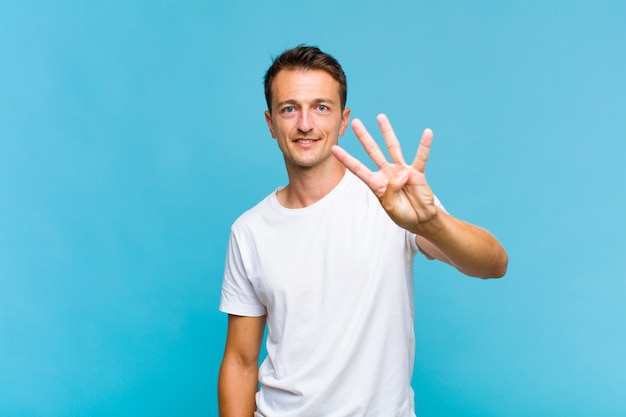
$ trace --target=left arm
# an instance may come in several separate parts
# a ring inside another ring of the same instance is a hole
[[[505,274],[508,262],[508,257],[504,249],[491,233],[483,229],[460,220],[439,209],[434,203],[434,196],[426,181],[425,168],[432,141],[432,131],[425,129],[413,163],[409,166],[404,160],[400,145],[386,116],[380,114],[377,119],[388,149],[392,162],[388,161],[376,143],[359,120],[355,120],[352,125],[355,133],[370,157],[380,170],[373,173],[362,163],[338,146],[333,147],[333,153],[345,166],[366,183],[379,199],[384,209],[396,224],[416,234],[416,243],[427,256],[446,262],[465,274],[482,278],[501,277]]]
[[[502,246],[491,233],[484,229],[460,220],[440,210],[437,217],[429,222],[431,231],[426,235],[416,235],[416,243],[427,256],[448,263],[466,275],[481,278],[499,278],[505,275],[508,262],[508,255]]]

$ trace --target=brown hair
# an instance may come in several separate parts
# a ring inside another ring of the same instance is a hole
[[[314,69],[326,71],[330,75],[339,83],[339,92],[341,103],[341,110],[345,108],[347,96],[347,84],[345,74],[341,66],[335,58],[328,54],[323,52],[319,48],[312,46],[301,45],[285,51],[273,60],[272,64],[265,74],[264,81],[265,96],[269,112],[271,112],[271,103],[272,99],[271,88],[273,80],[281,70]]]

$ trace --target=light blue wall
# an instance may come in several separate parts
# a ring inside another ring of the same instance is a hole
[[[626,3],[618,1],[505,1],[267,2],[136,1],[132,2],[0,1],[0,416],[216,416],[216,379],[225,334],[225,317],[216,311],[229,225],[242,212],[286,180],[282,160],[264,125],[261,79],[273,56],[299,43],[315,44],[339,58],[348,74],[351,112],[375,132],[375,114],[387,112],[408,154],[413,154],[422,128],[432,127],[435,139],[427,172],[432,187],[453,214],[493,230],[510,252],[510,266],[506,279],[486,282],[463,277],[448,267],[420,259],[416,261],[417,354],[414,380],[418,415],[427,417],[626,416],[626,231],[624,187],[626,176]],[[363,155],[352,132],[341,143],[357,155]]]

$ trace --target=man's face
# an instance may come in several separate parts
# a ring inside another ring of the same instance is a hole
[[[287,166],[303,168],[317,166],[332,158],[331,147],[338,143],[338,137],[343,135],[348,124],[350,112],[346,107],[342,112],[339,91],[339,83],[323,70],[281,70],[274,79],[271,87],[272,91],[271,112],[265,111],[266,120],[273,138],[277,139],[279,147],[283,153]]]

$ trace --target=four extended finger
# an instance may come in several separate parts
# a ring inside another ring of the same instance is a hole
[[[334,145],[332,148],[332,152],[335,157],[347,168],[369,186],[371,186],[371,180],[373,173],[369,168],[338,145]]]
[[[432,142],[433,134],[430,129],[425,129],[422,136],[419,146],[417,150],[415,158],[412,164],[412,167],[419,172],[424,173],[430,150]]]
[[[406,165],[402,152],[400,144],[396,136],[394,131],[388,118],[385,114],[379,114],[377,117],[377,121],[387,147],[387,149],[391,158],[394,163],[402,165]]]
[[[358,119],[354,119],[352,123],[352,128],[355,134],[365,150],[377,167],[382,169],[383,167],[387,166],[388,162],[384,154],[376,142],[373,138],[369,133],[362,122]]]

